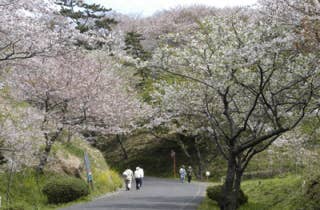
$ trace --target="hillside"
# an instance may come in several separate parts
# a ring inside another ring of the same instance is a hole
[[[73,138],[70,143],[61,142],[57,142],[54,146],[48,166],[46,168],[45,173],[38,176],[32,168],[25,168],[12,174],[12,179],[8,192],[9,177],[10,177],[8,173],[0,172],[0,194],[2,198],[2,206],[8,209],[21,209],[25,210],[38,209],[54,209],[62,205],[48,205],[46,196],[42,194],[42,190],[46,183],[51,180],[57,180],[63,177],[70,177],[80,176],[81,179],[86,180],[86,177],[83,160],[83,155],[85,151],[88,152],[92,167],[94,188],[88,197],[80,198],[82,199],[77,201],[86,201],[103,194],[117,190],[118,188],[122,186],[122,180],[117,173],[110,169],[99,151],[93,148],[80,138]],[[9,193],[9,204],[7,207],[7,193]]]

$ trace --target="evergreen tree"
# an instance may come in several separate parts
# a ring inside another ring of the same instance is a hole
[[[131,31],[126,33],[125,38],[125,47],[124,49],[128,55],[132,56],[134,59],[138,59],[141,61],[146,61],[151,58],[151,53],[145,50],[141,43],[142,39],[143,41],[144,39],[143,35],[135,31]],[[148,79],[149,77],[150,79],[150,69],[146,67],[141,67],[136,69],[136,75],[140,76],[142,81],[137,85],[139,88],[144,89],[147,84],[146,83]]]
[[[76,24],[76,27],[82,34],[91,30],[95,30],[104,29],[111,32],[111,26],[117,24],[117,21],[113,18],[107,17],[107,13],[111,11],[111,9],[107,9],[99,4],[87,4],[82,1],[78,0],[58,0],[56,3],[62,6],[60,13],[64,16],[71,18]]]
[[[138,58],[144,61],[148,60],[151,56],[150,52],[146,51],[143,47],[141,43],[142,39],[143,41],[144,39],[143,35],[137,32],[133,31],[129,32],[127,32],[125,36],[125,45],[126,47],[124,49],[127,53],[129,55],[136,59]]]

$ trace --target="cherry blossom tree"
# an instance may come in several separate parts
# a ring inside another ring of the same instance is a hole
[[[221,153],[228,163],[226,178],[223,189],[224,199],[221,204],[220,209],[233,210],[237,208],[236,202],[240,189],[241,177],[251,159],[257,154],[265,150],[281,135],[295,128],[310,111],[315,95],[319,90],[318,79],[319,69],[316,64],[318,60],[318,56],[310,52],[301,53],[295,44],[303,41],[296,35],[293,26],[280,24],[272,19],[267,19],[256,12],[250,15],[242,12],[231,15],[211,18],[201,23],[198,30],[169,36],[169,40],[173,40],[173,44],[166,39],[157,52],[151,65],[155,69],[173,75],[178,78],[173,82],[166,82],[161,91],[163,106],[167,110],[166,115],[180,113],[187,116],[198,115],[208,122],[207,131],[211,134],[210,139],[215,142]]]
[[[212,160],[217,156],[218,152],[214,142],[210,141],[207,141],[209,133],[207,131],[208,123],[207,119],[203,117],[202,110],[202,101],[194,96],[194,90],[186,84],[173,85],[162,83],[154,85],[158,91],[155,92],[151,95],[153,99],[152,104],[161,104],[161,106],[157,106],[150,124],[150,131],[159,138],[176,142],[189,160],[191,162],[195,162],[194,168],[198,173],[198,177],[202,177],[204,171]],[[195,156],[192,156],[190,152],[193,148],[195,152]],[[174,136],[169,139],[164,136],[168,135]]]
[[[0,61],[9,60],[15,60],[21,58],[30,58],[37,54],[49,52],[51,50],[56,49],[64,45],[67,38],[72,36],[73,31],[70,28],[67,19],[56,13],[59,8],[53,1],[35,1],[15,0],[13,1],[6,1],[10,3],[0,6],[1,15],[0,24]]]
[[[62,51],[66,45],[72,32],[67,21],[63,17],[56,14],[58,7],[51,1],[33,1],[17,0],[9,1],[3,0],[0,5],[1,18],[0,19],[0,71],[1,77],[0,84],[0,88],[5,89],[10,80],[5,79],[2,74],[17,66],[21,67],[25,64],[26,60],[38,56],[53,56]],[[16,168],[22,168],[16,162],[24,162],[25,159],[30,165],[34,161],[28,161],[30,158],[23,157],[23,153],[32,157],[37,157],[36,153],[31,156],[29,152],[34,151],[36,147],[31,148],[34,142],[29,140],[31,139],[30,134],[32,130],[30,126],[30,133],[26,127],[32,120],[35,115],[28,112],[30,115],[17,116],[15,121],[8,117],[4,120],[5,124],[0,128],[0,132],[5,140],[3,147],[10,147],[10,152],[5,154],[5,158],[14,165],[18,165]],[[1,114],[7,116],[5,109],[1,109]],[[35,126],[39,125],[39,121],[33,122]],[[33,138],[40,145],[41,140]],[[1,105],[4,105],[5,101],[1,101]],[[13,156],[8,156],[8,154],[16,154]],[[30,145],[24,148],[23,145]],[[14,156],[16,161],[12,161]],[[21,108],[21,113],[24,111]],[[7,105],[5,107],[11,107]],[[20,153],[18,154],[18,149]]]
[[[7,172],[7,179],[5,200],[8,204],[10,201],[10,191],[14,173],[25,168],[34,166],[38,161],[39,150],[43,142],[40,136],[40,126],[41,114],[35,109],[31,107],[27,107],[25,103],[13,103],[9,96],[1,91],[0,94],[0,144],[0,151],[1,157],[0,170]]]
[[[319,33],[319,20],[320,14],[319,10],[320,6],[320,2],[317,0],[289,0],[273,1],[269,1],[261,2],[262,7],[267,11],[267,14],[275,16],[273,18],[277,20],[279,24],[289,24],[295,27],[296,29],[295,33],[299,36],[303,37],[303,42],[298,43],[301,50],[308,51],[313,50],[315,53],[319,48],[319,40],[320,42]]]
[[[82,33],[75,29],[72,20],[59,14],[60,6],[56,4],[54,0],[38,1],[14,0],[16,1],[6,1],[0,5],[1,14],[0,23],[0,73],[5,75],[1,80],[0,87],[5,88],[9,87],[18,102],[22,100],[41,110],[42,118],[40,129],[45,140],[45,147],[40,159],[38,171],[42,172],[47,161],[52,145],[59,137],[64,128],[79,130],[87,129],[107,133],[123,133],[128,132],[135,127],[135,121],[148,112],[148,108],[142,104],[136,97],[134,91],[130,89],[130,85],[118,74],[120,66],[115,55],[119,53],[122,48],[120,36],[116,36],[118,32],[108,34],[108,37],[100,37],[96,34]],[[103,51],[94,51],[90,55],[86,52],[80,52],[77,43],[84,40],[90,45],[97,43],[101,39],[107,43],[113,53],[111,57]]]
[[[55,0],[49,0],[45,1],[39,0],[34,1],[22,0],[7,1],[3,0],[4,4],[0,4],[1,19],[0,17],[0,64],[4,65],[2,61],[15,61],[24,58],[30,58],[36,55],[47,56],[53,56],[75,50],[81,43],[85,43],[91,48],[101,42],[105,43],[111,49],[116,42],[117,33],[96,30],[95,33],[81,33],[75,28],[75,24],[71,18],[61,15],[60,12],[61,7],[57,5]],[[104,26],[102,19],[98,24],[102,27]],[[90,10],[90,5],[86,5]]]
[[[6,100],[0,96],[1,101],[0,108],[1,113],[0,118],[0,138],[3,142],[1,147],[2,151],[1,151],[6,161],[6,165],[10,164],[9,165],[11,169],[15,171],[27,166],[29,167],[34,165],[37,161],[37,155],[42,141],[39,137],[41,133],[40,130],[40,126],[41,114],[34,109],[30,107],[25,108],[25,104],[19,104],[13,105],[10,100]]]
[[[134,126],[133,122],[145,114],[143,106],[126,87],[125,82],[116,74],[115,70],[117,66],[111,59],[106,60],[107,54],[103,57],[98,55],[86,55],[77,53],[56,57],[39,59],[35,58],[19,65],[9,77],[10,85],[17,90],[16,97],[22,99],[41,110],[43,114],[43,119],[41,125],[41,129],[46,142],[46,146],[40,160],[38,169],[41,173],[45,165],[53,143],[57,140],[64,128],[69,127],[80,130],[84,129],[95,130],[107,133],[112,133],[125,132]],[[23,74],[21,69],[24,69]]]

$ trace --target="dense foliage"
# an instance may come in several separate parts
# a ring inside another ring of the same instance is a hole
[[[320,206],[320,175],[318,174],[310,178],[309,179],[306,184],[305,195],[310,205],[311,206],[315,207],[315,208]]]

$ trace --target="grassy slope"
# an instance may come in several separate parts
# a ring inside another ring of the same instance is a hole
[[[89,200],[99,195],[116,190],[118,188],[122,186],[122,180],[116,172],[110,170],[103,157],[99,151],[91,147],[80,139],[74,139],[71,143],[67,144],[57,143],[54,146],[52,156],[58,151],[62,151],[66,156],[71,155],[76,156],[83,159],[83,152],[86,151],[89,153],[89,157],[91,161],[91,165],[93,173],[94,183],[95,188],[88,197],[82,198],[76,202]],[[25,171],[15,174],[13,180],[10,193],[10,200],[11,206],[15,207],[14,209],[20,210],[24,209],[27,210],[35,209],[39,210],[46,209],[54,209],[60,206],[52,205],[48,205],[46,198],[41,191],[48,179],[57,179],[61,176],[65,176],[67,175],[56,174],[52,172],[47,172],[37,178],[33,170],[29,169]],[[8,178],[8,174],[0,174],[0,195],[2,198],[2,205],[6,207],[6,197]],[[85,178],[84,170],[81,177]]]
[[[110,169],[100,151],[88,145],[84,140],[80,139],[72,139],[72,143],[68,143],[60,144],[55,145],[56,150],[65,151],[66,154],[70,154],[75,156],[82,160],[83,160],[83,156],[85,151],[88,153],[91,165],[91,170],[92,170],[95,187],[95,189],[92,195],[99,195],[108,192],[113,191],[122,186],[122,181],[120,176],[114,171]],[[85,170],[82,170],[82,177],[84,178],[86,177]]]
[[[249,202],[240,208],[240,210],[314,210],[314,208],[308,206],[308,202],[304,200],[303,195],[303,190],[302,186],[303,180],[300,176],[290,176],[283,178],[278,178],[258,180],[243,181],[242,188],[249,198]],[[198,209],[199,210],[217,210],[219,209],[215,202],[210,200],[211,199],[206,198]]]

